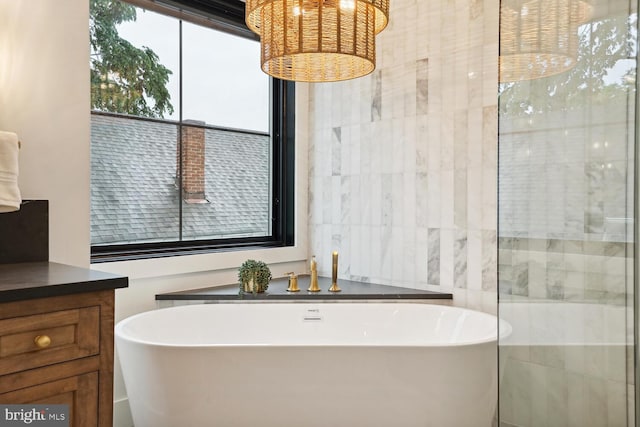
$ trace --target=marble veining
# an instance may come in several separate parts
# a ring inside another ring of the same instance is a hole
[[[432,285],[440,285],[440,229],[428,229],[428,283]]]
[[[454,252],[455,256],[454,275],[454,288],[467,288],[467,234],[465,230],[455,230],[455,239]]]

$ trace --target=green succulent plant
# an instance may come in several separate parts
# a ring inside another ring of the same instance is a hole
[[[269,283],[272,277],[271,271],[265,262],[248,259],[238,268],[238,275],[240,294],[244,293],[244,284],[249,282],[253,279],[255,285],[252,290],[253,293],[262,292],[266,291]]]

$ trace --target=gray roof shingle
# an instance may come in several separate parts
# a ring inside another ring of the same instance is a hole
[[[176,167],[177,126],[173,124],[131,119],[113,116],[92,114],[91,127],[91,245],[115,244],[177,240],[179,235],[179,193],[175,183]],[[268,136],[221,130],[207,129],[205,133],[205,191],[209,204],[183,204],[183,240],[229,237],[264,236],[269,235],[270,199],[270,140]]]

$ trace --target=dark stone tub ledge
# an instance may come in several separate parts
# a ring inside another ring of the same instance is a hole
[[[200,303],[264,301],[269,302],[304,301],[309,302],[313,301],[368,300],[389,300],[445,304],[450,304],[453,298],[452,294],[376,284],[344,280],[337,280],[342,292],[335,293],[327,291],[331,285],[331,279],[326,277],[319,277],[318,281],[321,291],[314,293],[307,291],[310,281],[310,275],[298,275],[299,292],[287,292],[288,282],[287,278],[274,279],[270,282],[268,290],[264,293],[239,295],[239,289],[238,284],[233,284],[174,292],[157,294],[156,299],[159,307],[187,304]]]

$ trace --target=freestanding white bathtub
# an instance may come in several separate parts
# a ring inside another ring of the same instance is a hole
[[[119,322],[115,328],[117,346],[134,421],[136,427],[250,427],[489,427],[493,418],[497,394],[497,318],[491,315],[454,307],[413,303],[375,303],[283,304],[261,303],[257,304],[213,304],[182,306],[141,313]]]

